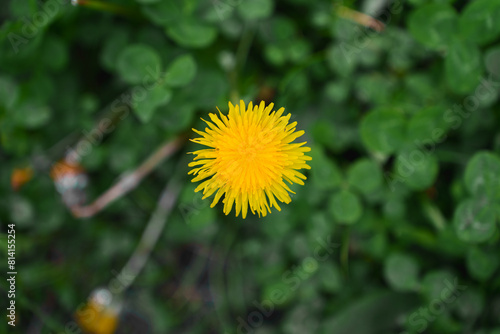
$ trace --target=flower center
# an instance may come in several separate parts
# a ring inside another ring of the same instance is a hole
[[[251,131],[252,135],[244,136],[227,142],[219,148],[219,176],[233,187],[246,190],[247,191],[263,189],[272,183],[279,175],[278,170],[281,165],[280,159],[278,159],[278,148],[269,135],[266,136],[262,131]]]

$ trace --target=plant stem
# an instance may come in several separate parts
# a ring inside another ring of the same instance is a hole
[[[238,88],[238,80],[241,72],[245,65],[255,32],[254,26],[245,26],[244,31],[240,40],[236,53],[236,63],[233,71],[229,74],[231,83],[230,99],[236,106],[239,102],[240,98]]]
[[[348,261],[349,259],[349,249],[350,229],[348,225],[344,229],[342,237],[342,242],[340,258],[342,268],[346,277],[350,276],[349,275]]]
[[[255,29],[253,25],[249,26],[245,26],[243,34],[237,49],[236,56],[236,72],[240,73],[246,62],[248,55],[253,39],[255,33]]]
[[[164,228],[167,218],[175,203],[179,194],[181,187],[179,183],[174,178],[167,184],[160,197],[157,206],[148,223],[144,231],[140,241],[131,257],[122,269],[119,276],[128,278],[123,283],[123,290],[126,290],[135,280],[143,268],[149,258],[150,255]]]
[[[137,186],[145,176],[149,174],[152,170],[166,158],[178,150],[180,146],[184,141],[184,136],[181,136],[171,141],[165,143],[158,149],[141,165],[134,171],[120,179],[119,181],[89,205],[83,206],[75,206],[70,208],[74,216],[79,218],[90,217],[101,211],[101,210],[114,201],[126,194]]]
[[[427,199],[423,199],[422,201],[422,205],[424,210],[424,212],[434,226],[438,231],[443,231],[446,227],[446,220],[441,212],[438,207]]]

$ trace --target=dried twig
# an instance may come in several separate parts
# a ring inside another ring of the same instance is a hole
[[[147,175],[159,164],[166,158],[172,154],[178,149],[185,138],[182,136],[164,144],[158,149],[140,166],[134,171],[124,177],[99,197],[91,204],[84,206],[74,206],[70,208],[74,216],[80,218],[90,217],[96,214],[112,202],[126,194],[137,186],[143,178]]]
[[[375,30],[379,32],[383,31],[385,28],[385,24],[378,20],[368,15],[349,8],[341,5],[337,8],[336,12],[339,16],[343,18],[348,19],[364,26]]]

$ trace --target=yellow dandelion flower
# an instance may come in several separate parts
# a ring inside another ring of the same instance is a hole
[[[273,206],[280,212],[281,209],[277,201],[287,203],[292,202],[288,192],[294,193],[285,182],[302,184],[306,177],[297,170],[311,168],[305,163],[312,158],[305,155],[311,148],[302,146],[307,142],[291,143],[297,138],[303,135],[305,131],[295,131],[297,122],[289,123],[291,115],[283,116],[284,108],[273,111],[273,102],[266,107],[264,101],[254,107],[251,101],[245,109],[245,102],[240,101],[240,105],[234,106],[229,101],[229,113],[226,117],[219,111],[219,117],[215,114],[208,114],[212,122],[203,120],[208,126],[204,132],[192,129],[202,137],[191,140],[208,148],[190,153],[197,155],[189,165],[194,168],[188,173],[194,175],[192,182],[204,180],[194,191],[203,190],[203,200],[216,192],[211,208],[215,206],[223,195],[224,213],[228,215],[235,203],[236,217],[242,211],[242,217],[246,218],[249,205],[252,213],[266,216]]]

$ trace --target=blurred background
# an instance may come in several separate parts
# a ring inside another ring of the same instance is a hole
[[[3,0],[0,11],[0,208],[1,308],[7,315],[9,303],[8,231],[15,229],[16,308],[15,327],[0,322],[0,333],[259,333],[333,333],[337,334],[436,333],[500,334],[499,224],[500,204],[500,105],[500,2],[496,0],[366,0],[362,1],[252,0],[129,0],[123,1]],[[200,147],[185,139],[194,136],[191,128],[205,129],[202,118],[239,100],[285,107],[304,134],[313,158],[305,186],[294,185],[292,202],[264,218],[224,216],[221,203],[212,210],[187,175],[191,152]]]

